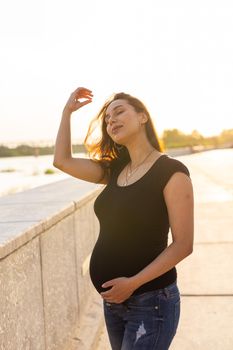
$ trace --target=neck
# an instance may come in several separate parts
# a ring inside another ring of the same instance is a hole
[[[135,140],[128,144],[126,146],[128,150],[130,157],[131,161],[131,165],[132,169],[134,168],[143,161],[143,160],[148,154],[154,150],[153,154],[154,153],[156,153],[158,155],[161,153],[155,149],[149,142],[147,139],[145,140]]]

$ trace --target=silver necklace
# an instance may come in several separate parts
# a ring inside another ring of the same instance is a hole
[[[146,160],[155,150],[154,148],[143,160],[132,172],[131,167],[131,161],[130,164],[127,168],[126,175],[126,180],[124,184],[122,185],[125,186],[128,184],[129,177],[130,178],[138,169]],[[128,168],[130,168],[129,176],[128,174]]]

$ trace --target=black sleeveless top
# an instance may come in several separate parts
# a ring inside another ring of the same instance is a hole
[[[93,284],[98,292],[106,291],[108,289],[100,287],[103,283],[114,278],[121,277],[129,277],[136,274],[154,260],[167,246],[169,227],[169,222],[167,209],[163,194],[163,190],[172,175],[176,172],[181,172],[190,176],[189,170],[183,163],[163,153],[153,164],[150,168],[140,179],[133,183],[124,187],[117,185],[117,180],[118,176],[125,166],[116,161],[111,173],[110,181],[96,199],[94,203],[94,210],[100,224],[100,229],[99,236],[93,250],[90,262],[90,276]],[[174,282],[177,277],[177,272],[175,266],[172,269],[160,276],[146,283],[135,290],[133,294],[138,294],[157,289],[163,288]]]

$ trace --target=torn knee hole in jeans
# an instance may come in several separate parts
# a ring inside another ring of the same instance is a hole
[[[136,337],[135,344],[140,338],[140,337],[146,334],[146,330],[144,326],[144,322],[142,320],[141,324],[140,324],[138,329],[136,333]]]

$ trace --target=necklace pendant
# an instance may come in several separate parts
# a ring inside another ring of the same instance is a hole
[[[128,167],[127,165],[126,176],[126,181],[123,186],[126,186],[128,183],[129,178],[135,173],[138,169],[146,160],[150,155],[151,154],[156,150],[154,148],[144,159],[141,163],[137,165],[137,167],[133,170],[131,170],[131,164],[129,163]]]

